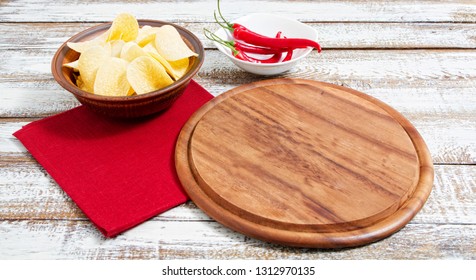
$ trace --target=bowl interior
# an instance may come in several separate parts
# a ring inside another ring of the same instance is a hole
[[[62,45],[53,58],[52,69],[53,75],[56,80],[61,86],[74,94],[85,98],[97,100],[112,100],[125,102],[136,99],[142,99],[168,92],[170,90],[175,88],[188,81],[197,73],[203,62],[204,50],[199,39],[191,32],[181,27],[171,23],[153,20],[138,20],[140,26],[149,25],[155,27],[159,27],[163,25],[172,25],[177,29],[185,43],[195,52],[198,54],[198,57],[191,57],[189,67],[186,74],[177,81],[166,87],[159,90],[144,94],[131,96],[103,96],[90,93],[82,90],[76,86],[76,75],[72,69],[68,67],[63,67],[64,64],[78,59],[80,54],[66,46],[66,42],[78,42],[90,40],[107,31],[110,27],[112,23],[106,23],[95,26],[85,30],[72,37]]]
[[[317,41],[318,37],[317,31],[313,28],[296,20],[281,16],[263,13],[254,13],[237,19],[232,22],[241,24],[253,31],[269,37],[276,37],[277,32],[281,31],[283,35],[289,38],[293,37],[296,38],[304,38]],[[300,49],[296,49],[293,54],[293,58],[289,61],[270,64],[260,64],[239,60],[234,57],[233,56],[230,49],[218,43],[214,42],[217,48],[231,59],[239,63],[253,65],[257,67],[273,67],[293,62],[306,56],[312,51],[312,48]],[[229,32],[222,28],[220,28],[215,33],[216,35],[225,40],[233,40]]]

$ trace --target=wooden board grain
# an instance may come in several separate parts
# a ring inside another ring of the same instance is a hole
[[[229,91],[209,102],[193,115],[184,127],[177,142],[176,155],[177,172],[185,189],[193,201],[208,214],[230,228],[263,240],[295,246],[316,247],[341,247],[362,245],[385,237],[404,226],[421,209],[431,190],[433,179],[433,165],[425,143],[413,126],[400,114],[387,105],[367,95],[342,87],[308,80],[290,79],[273,79],[242,86]]]

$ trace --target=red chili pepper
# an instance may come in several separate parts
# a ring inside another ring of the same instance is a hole
[[[224,28],[232,32],[233,37],[238,40],[241,40],[249,44],[265,47],[274,48],[285,48],[290,49],[311,47],[316,48],[318,52],[321,52],[321,46],[316,42],[312,40],[301,38],[274,38],[262,35],[252,31],[248,29],[242,25],[237,23],[231,23],[226,20],[223,16],[221,12],[220,5],[220,0],[218,0],[218,13],[223,22],[219,22],[216,11],[215,10],[214,16],[217,23]]]
[[[308,39],[300,38],[274,38],[261,35],[252,31],[241,25],[237,24],[233,24],[233,35],[235,39],[244,41],[250,44],[266,47],[277,48],[302,48],[311,47],[316,48],[318,52],[321,52],[321,46],[316,42]]]
[[[286,49],[287,53],[285,57],[282,61],[283,62],[291,60],[292,58],[293,53],[294,49]],[[281,36],[282,32],[280,31],[279,31],[276,36],[276,38],[281,38]],[[286,38],[284,35],[283,38]]]
[[[263,60],[261,60],[263,64],[264,63],[276,63],[280,61],[282,57],[282,52],[284,51],[280,51],[278,52],[277,52],[271,57],[267,59]],[[282,33],[280,30],[276,35],[276,38],[280,38]]]
[[[270,54],[274,54],[284,52],[287,50],[285,49],[277,49],[257,46],[238,41],[228,41],[221,38],[205,28],[204,31],[206,37],[211,40],[219,43],[223,45],[235,47],[240,49],[245,52],[257,54],[263,54],[265,55]]]
[[[285,57],[282,62],[288,61],[292,59],[294,49],[293,51],[293,49],[289,49]]]
[[[274,54],[284,52],[287,50],[283,49],[276,49],[264,47],[256,46],[239,41],[227,41],[229,42],[234,46],[239,48],[246,52],[258,54],[265,54],[263,55],[270,54]]]
[[[236,53],[235,57],[246,61],[257,63],[278,63],[281,58],[281,53],[277,54],[275,54],[269,58],[265,59],[260,59],[252,57],[250,57],[247,53],[242,50],[238,48],[236,48],[237,53]]]
[[[269,58],[265,59],[260,59],[249,56],[244,49],[243,49],[238,45],[234,44],[237,43],[232,41],[227,41],[222,39],[208,30],[209,29],[204,29],[205,33],[204,33],[207,38],[213,41],[217,42],[230,49],[234,57],[244,61],[252,62],[257,63],[274,63],[278,62],[281,58],[282,54],[281,50],[277,51],[275,50],[272,54],[274,55]],[[261,49],[263,48],[258,48]]]
[[[235,48],[239,53],[240,51],[240,56],[241,56],[247,59],[250,61],[257,63],[275,63],[279,62],[282,56],[283,51],[281,50],[274,53],[273,56],[270,57],[266,59],[260,59],[248,56],[246,53],[246,51],[236,46],[236,42],[235,44]],[[281,36],[281,31],[277,33],[276,38],[280,38]],[[254,48],[258,48],[260,47],[256,47]]]

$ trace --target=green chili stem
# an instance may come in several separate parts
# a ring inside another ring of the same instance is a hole
[[[226,20],[222,14],[220,7],[220,0],[217,1],[218,12],[220,17],[223,21],[228,27],[228,29],[232,30],[233,28],[233,24],[232,24]]]
[[[233,31],[233,28],[231,27],[226,23],[224,23],[220,22],[218,18],[217,19],[217,14],[215,10],[214,13],[214,17],[217,24],[223,28],[228,30]]]
[[[232,42],[224,40],[209,30],[205,28],[204,29],[204,33],[205,37],[212,41],[214,41],[221,44],[226,47],[230,48],[230,49],[235,56],[238,52],[234,46]]]

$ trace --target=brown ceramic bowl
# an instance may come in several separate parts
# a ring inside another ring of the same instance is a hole
[[[198,54],[198,57],[192,57],[189,69],[183,77],[169,86],[156,91],[144,94],[125,97],[115,97],[96,95],[82,90],[76,86],[75,79],[72,69],[62,66],[64,64],[78,59],[79,54],[66,45],[67,42],[77,42],[89,40],[108,30],[112,23],[100,24],[77,34],[65,42],[58,50],[54,56],[52,62],[52,72],[55,79],[62,87],[73,94],[80,103],[97,112],[111,117],[130,118],[140,117],[150,115],[165,110],[170,107],[177,98],[182,94],[192,78],[198,71],[203,63],[204,57],[204,48],[200,41],[194,34],[180,26],[167,22],[152,20],[138,20],[140,26],[148,25],[159,27],[166,24],[174,26],[178,31],[187,45]]]

